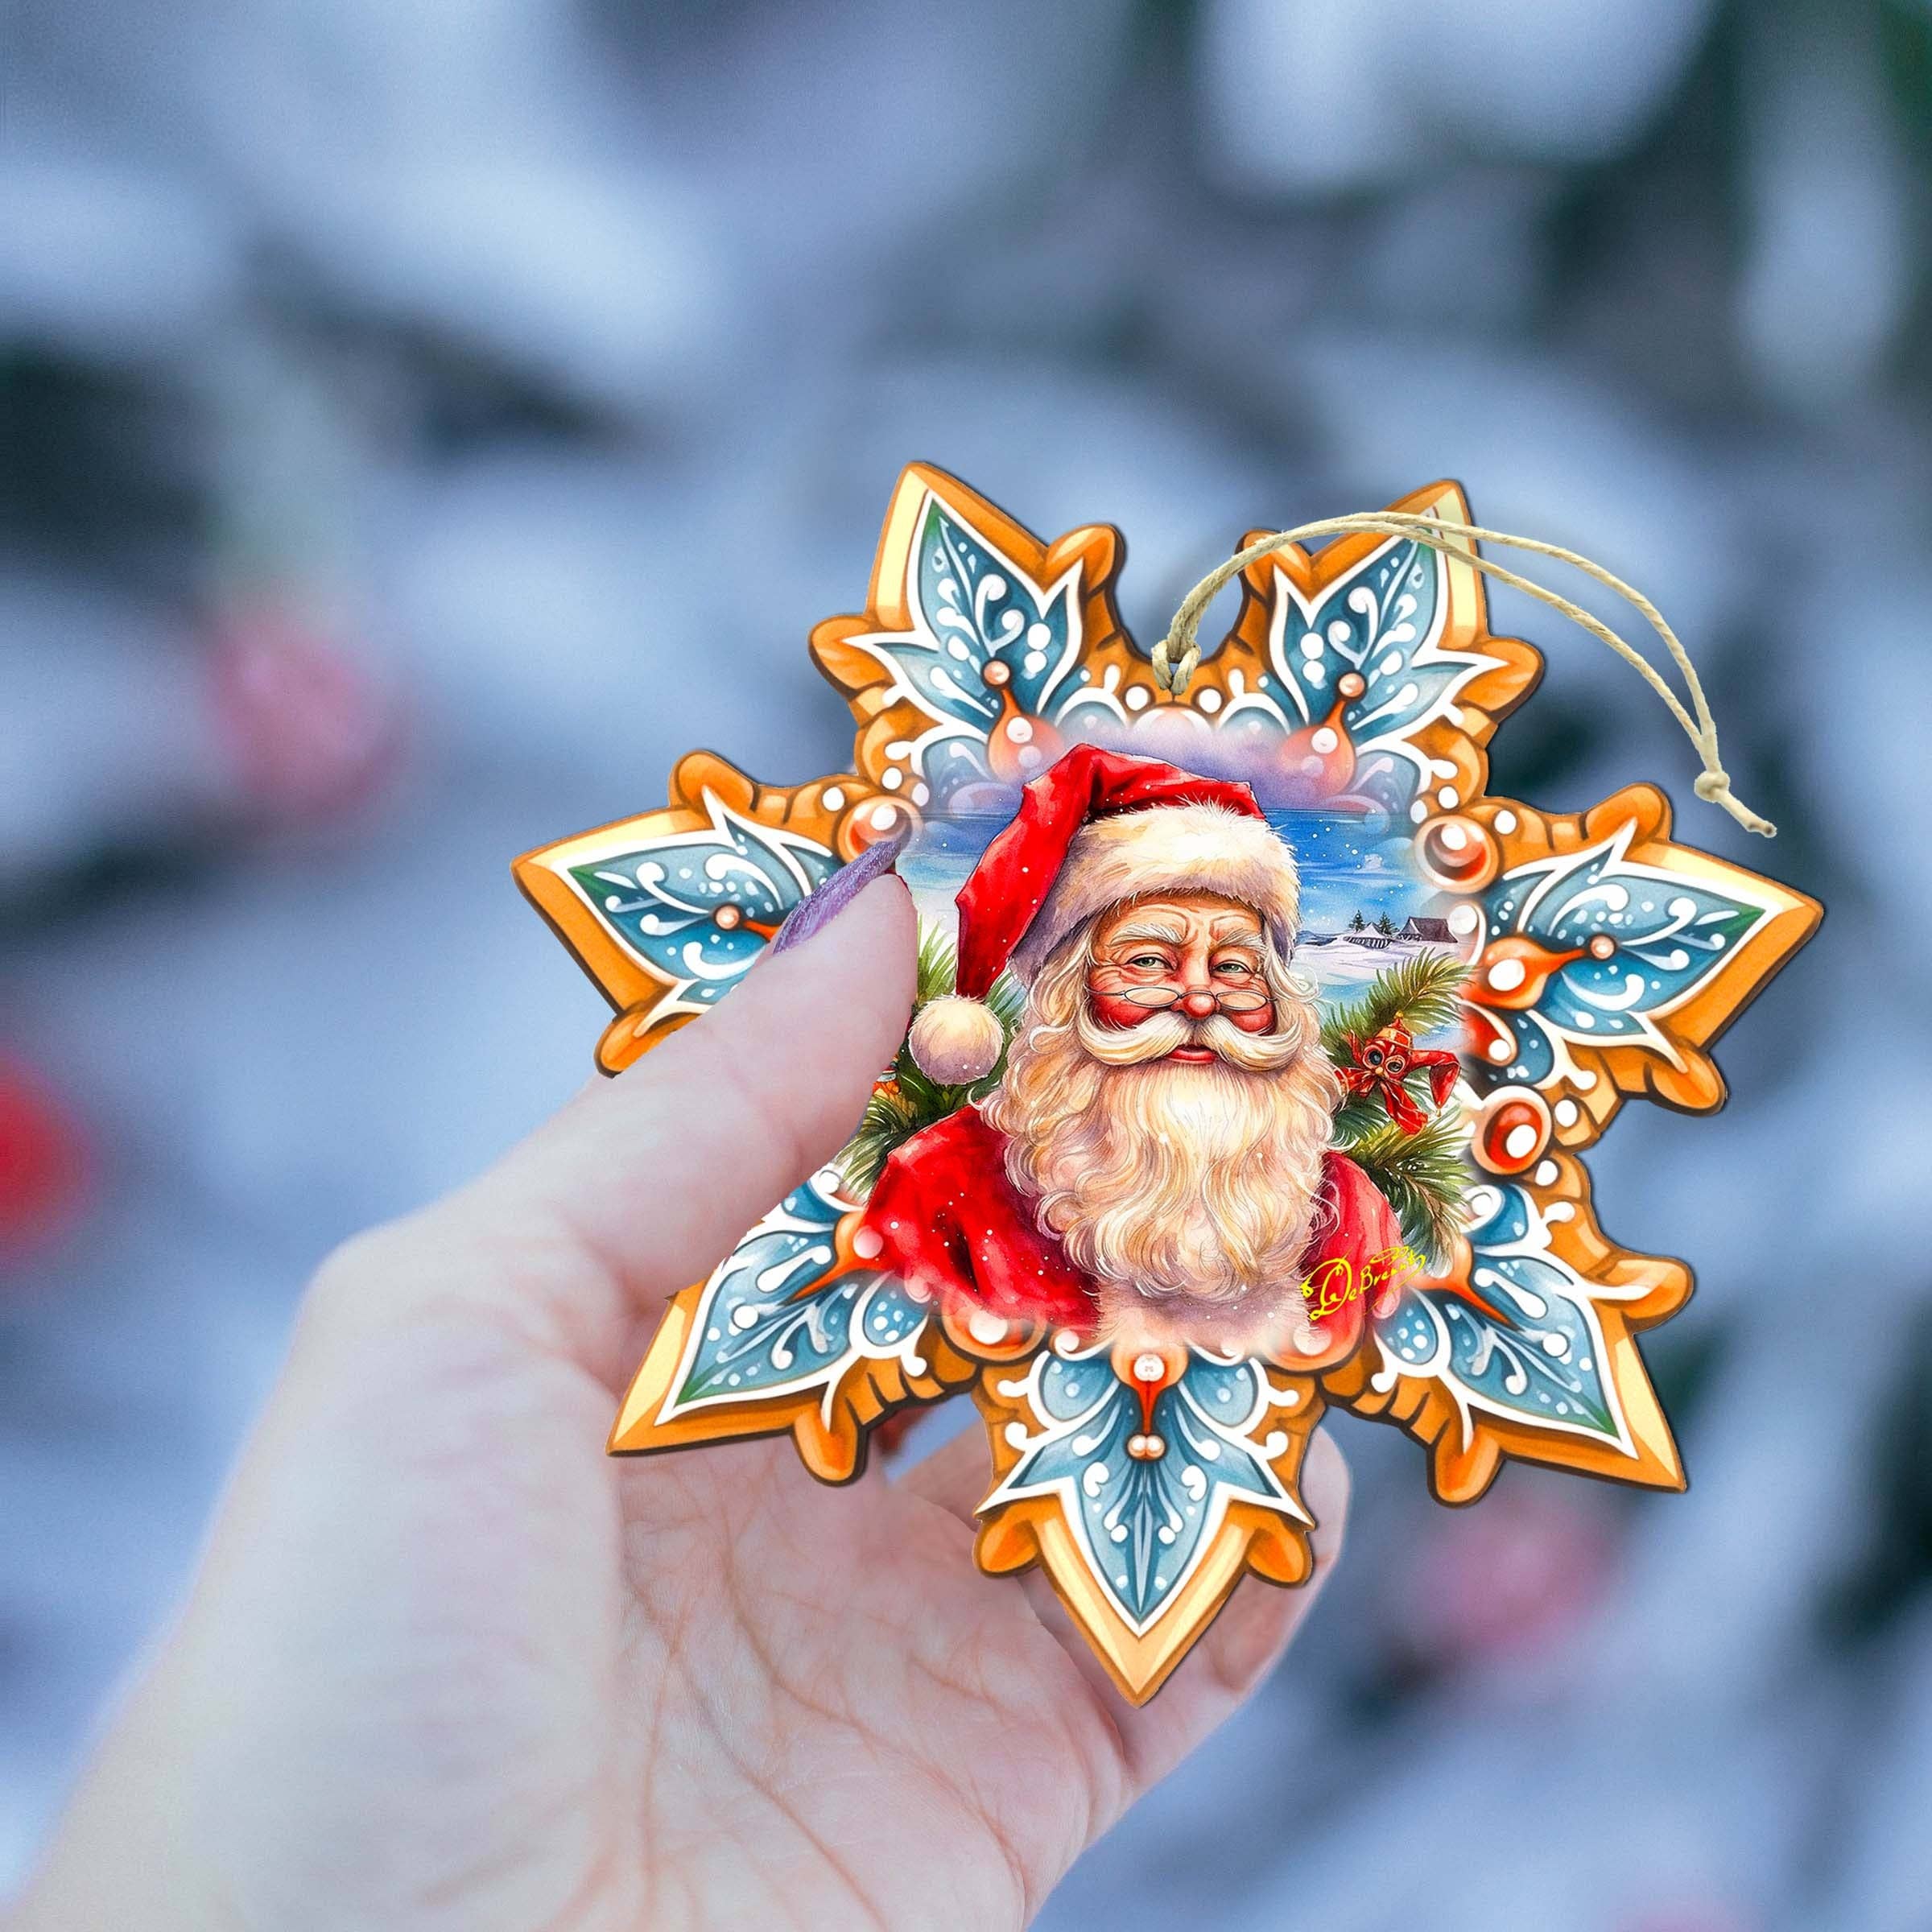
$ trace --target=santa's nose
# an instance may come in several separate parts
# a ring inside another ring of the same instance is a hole
[[[1191,1017],[1200,1019],[1211,1016],[1217,1010],[1218,1002],[1213,993],[1204,989],[1196,989],[1186,991],[1180,1002],[1182,1010]]]

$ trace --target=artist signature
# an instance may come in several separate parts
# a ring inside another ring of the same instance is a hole
[[[1301,1293],[1313,1304],[1308,1311],[1310,1319],[1319,1320],[1361,1295],[1381,1296],[1407,1276],[1426,1272],[1426,1258],[1405,1244],[1398,1244],[1364,1258],[1358,1273],[1345,1254],[1335,1256],[1325,1261],[1302,1284]]]

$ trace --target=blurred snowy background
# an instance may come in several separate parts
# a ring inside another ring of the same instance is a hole
[[[1932,1923],[1932,1286],[1922,1242],[1932,764],[1924,749],[1932,594],[1932,11],[1922,0],[1254,0],[622,6],[618,0],[25,0],[8,11],[0,322],[8,402],[0,631],[0,893],[6,930],[0,1089],[0,1892],[29,1859],[97,1711],[181,1583],[225,1463],[267,1381],[305,1274],[336,1240],[467,1176],[585,1076],[602,1004],[510,887],[508,859],[530,844],[658,803],[674,755],[705,745],[774,782],[837,768],[850,730],[802,649],[811,622],[861,602],[880,517],[903,460],[937,460],[1044,533],[1108,519],[1131,538],[1125,613],[1144,641],[1245,528],[1380,504],[1445,474],[1463,481],[1480,519],[1583,547],[1652,592],[1702,655],[1740,793],[1785,828],[1765,847],[1690,798],[1690,753],[1653,699],[1597,646],[1505,592],[1496,621],[1545,646],[1549,681],[1497,741],[1496,788],[1570,811],[1645,776],[1670,785],[1684,835],[1826,897],[1827,929],[1720,1049],[1736,1099],[1720,1122],[1629,1108],[1594,1163],[1604,1223],[1632,1246],[1695,1258],[1699,1297],[1649,1348],[1694,1476],[1682,1499],[1513,1470],[1472,1513],[1430,1503],[1418,1451],[1391,1430],[1341,1425],[1358,1476],[1354,1545],[1307,1641],[1252,1707],[1088,1860],[1047,1911],[1050,1926],[1899,1932]]]

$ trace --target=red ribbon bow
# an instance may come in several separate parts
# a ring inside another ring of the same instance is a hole
[[[1406,1028],[1397,1022],[1361,1043],[1353,1034],[1346,1034],[1353,1063],[1337,1069],[1346,1091],[1353,1097],[1380,1095],[1389,1117],[1408,1135],[1418,1132],[1429,1117],[1405,1088],[1406,1077],[1413,1071],[1426,1071],[1434,1104],[1439,1109],[1447,1099],[1459,1071],[1458,1057],[1449,1051],[1416,1048]]]

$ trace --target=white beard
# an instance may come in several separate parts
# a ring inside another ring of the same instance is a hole
[[[1319,1043],[1312,1003],[1286,988],[1277,989],[1278,1031],[1246,1035],[1220,1015],[1197,1024],[1167,1012],[1126,1030],[1103,1028],[1091,1020],[1077,976],[1048,966],[1030,999],[1000,1088],[983,1108],[989,1122],[1006,1136],[1008,1175],[1034,1203],[1039,1225],[1060,1237],[1071,1260],[1100,1285],[1108,1324],[1117,1328],[1158,1312],[1221,1327],[1239,1311],[1245,1327],[1260,1299],[1278,1311],[1285,1295],[1299,1309],[1299,1262],[1315,1228],[1337,1083]],[[1226,1055],[1212,1064],[1175,1062],[1163,1056],[1191,1040]]]

